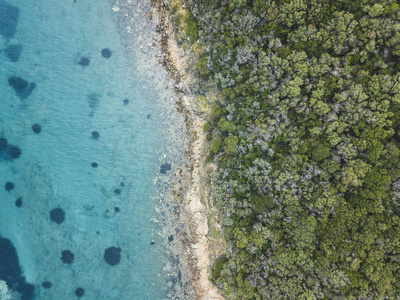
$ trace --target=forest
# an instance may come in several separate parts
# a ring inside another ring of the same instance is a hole
[[[212,279],[229,299],[400,299],[400,75],[400,2],[395,0],[184,0],[190,12],[188,32],[192,43],[200,50],[196,70],[199,80],[205,84],[210,81],[217,85],[223,100],[214,104],[210,118],[204,129],[210,142],[209,160],[219,165],[212,192],[212,201],[219,210],[228,252],[216,261]]]

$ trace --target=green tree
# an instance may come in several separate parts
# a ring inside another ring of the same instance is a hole
[[[230,136],[226,138],[225,137],[224,144],[224,149],[225,153],[229,155],[234,153],[236,150],[237,145],[239,140],[237,136]]]

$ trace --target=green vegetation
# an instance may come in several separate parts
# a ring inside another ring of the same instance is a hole
[[[199,34],[198,22],[196,18],[192,15],[191,11],[184,6],[183,0],[172,0],[166,2],[167,7],[171,16],[171,19],[173,26],[176,30],[177,35],[175,37],[182,47],[185,45],[183,43],[187,37],[190,42],[190,44],[194,44],[198,40]]]
[[[220,210],[228,249],[226,256],[215,264],[213,279],[230,299],[396,299],[400,294],[400,79],[400,4],[394,0],[331,0],[280,0],[272,1],[250,0],[186,0],[191,13],[187,27],[191,42],[198,40],[198,47],[203,49],[196,67],[197,74],[204,82],[213,80],[221,90],[223,102],[213,108],[211,117],[205,128],[211,145],[209,158],[218,162],[219,168],[213,195],[215,206]]]
[[[224,264],[229,260],[227,258],[223,256],[224,257],[220,257],[216,260],[215,265],[212,272],[212,276],[214,280],[216,280],[220,278],[222,269]]]
[[[189,13],[188,12],[185,22],[187,27],[186,28],[186,32],[189,37],[190,41],[192,44],[196,42],[198,38],[198,23],[196,19]]]

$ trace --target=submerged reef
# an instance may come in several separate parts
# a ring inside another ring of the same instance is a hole
[[[78,297],[83,297],[83,296],[85,292],[83,288],[80,287],[75,290],[75,295]]]
[[[18,61],[22,51],[22,45],[18,44],[19,45],[8,45],[5,50],[5,52],[9,60],[13,62],[17,62]]]
[[[62,254],[61,259],[63,263],[70,264],[74,261],[74,254],[69,250],[65,250],[60,254]]]
[[[79,65],[84,66],[88,66],[90,63],[90,59],[87,57],[81,57],[81,58],[78,63]]]
[[[51,221],[56,222],[54,223],[60,224],[64,221],[65,217],[65,212],[60,208],[56,208],[52,210],[51,209],[50,216]]]
[[[18,148],[18,147],[11,144],[8,144],[8,142],[6,138],[2,137],[1,139],[0,137],[0,161],[3,159],[7,160],[18,159],[21,154],[21,149]]]
[[[11,86],[17,91],[25,89],[29,86],[29,83],[25,80],[20,77],[14,76],[10,77],[9,76],[8,81],[9,85]]]
[[[106,48],[102,49],[101,53],[103,57],[108,59],[109,58],[110,58],[112,53],[110,49]]]
[[[160,173],[162,174],[166,174],[168,170],[169,172],[171,169],[171,164],[167,163],[166,163],[162,165],[161,165],[160,169]]]
[[[34,124],[32,127],[32,131],[37,134],[39,134],[41,131],[41,126],[38,124]]]
[[[100,95],[96,93],[91,93],[87,95],[88,99],[89,99],[88,103],[90,108],[93,110],[97,107],[99,100]]]
[[[93,139],[98,139],[100,136],[99,132],[97,131],[92,131],[91,135]]]
[[[8,191],[10,191],[14,189],[15,187],[15,185],[11,182],[7,182],[5,185],[5,189]]]
[[[3,138],[0,138],[0,151],[6,149],[7,147],[7,143],[8,145],[7,139]]]
[[[19,10],[17,7],[13,6],[6,2],[7,1],[0,0],[0,35],[2,35],[7,39],[11,39],[15,34],[16,33],[19,16]]]
[[[14,146],[10,146],[9,150],[9,154],[13,159],[17,159],[21,155],[21,151],[18,147]]]
[[[104,257],[105,261],[112,266],[118,265],[120,263],[121,255],[121,249],[116,247],[110,247],[105,250]]]
[[[20,197],[16,199],[15,203],[16,207],[21,207],[22,205],[22,198]]]
[[[34,295],[34,286],[26,282],[25,277],[21,275],[22,271],[20,266],[18,256],[15,248],[9,239],[4,238],[0,236],[0,280],[5,281],[8,287],[12,290],[16,291],[21,294],[21,299],[26,300],[33,299]]]
[[[23,78],[16,76],[12,76],[8,78],[8,82],[11,87],[13,87],[14,90],[16,94],[20,99],[24,99],[28,97],[36,86],[36,82],[31,82],[30,84],[25,80]]]

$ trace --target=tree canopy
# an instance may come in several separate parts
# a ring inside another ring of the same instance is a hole
[[[230,299],[397,299],[400,294],[400,135],[400,4],[394,0],[277,0],[273,1],[251,0],[186,0],[191,13],[197,21],[199,47],[203,49],[196,67],[197,75],[204,81],[214,81],[220,89],[224,101],[216,104],[206,130],[211,140],[210,159],[218,161],[217,183],[214,187],[212,198],[221,215],[228,247],[227,256],[218,261],[218,270],[212,278]]]

